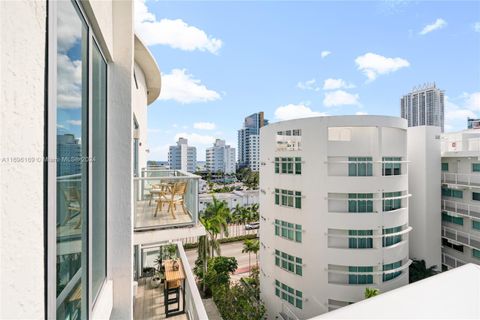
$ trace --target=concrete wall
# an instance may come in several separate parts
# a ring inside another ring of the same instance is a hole
[[[408,158],[410,162],[408,167],[409,181],[409,189],[412,196],[409,201],[409,221],[413,229],[410,235],[410,256],[412,259],[425,260],[427,267],[435,265],[439,271],[441,268],[441,210],[440,206],[441,192],[440,169],[440,127],[428,126],[408,127]]]
[[[144,73],[136,62],[134,68],[138,87],[138,90],[135,84],[135,80],[132,80],[133,104],[133,113],[138,123],[139,127],[138,131],[139,135],[139,150],[138,155],[139,171],[140,175],[142,168],[146,168],[147,164],[147,160],[148,154],[146,150],[148,149],[148,133],[147,129],[148,125],[147,114],[148,114],[147,105],[147,88]]]
[[[0,319],[43,319],[45,314],[44,305],[44,198],[43,161],[44,143],[45,91],[46,17],[47,5],[45,1],[18,0],[20,1],[0,1],[1,40],[0,99]],[[33,158],[33,162],[10,162],[10,157],[29,159]]]

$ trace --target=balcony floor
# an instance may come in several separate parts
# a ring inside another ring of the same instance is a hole
[[[168,212],[168,204],[164,204],[161,210],[159,210],[156,217],[154,215],[157,203],[152,201],[150,205],[148,200],[142,200],[136,201],[135,216],[135,228],[143,228],[163,226],[181,224],[192,223],[193,221],[192,217],[187,213],[185,213],[180,205],[177,205],[175,212],[176,218],[173,218],[170,212]]]
[[[139,280],[139,281],[136,299],[135,298],[134,313],[134,320],[148,319],[157,320],[162,319],[166,319],[164,303],[163,284],[162,284],[157,288],[152,288],[150,285],[150,278],[143,278]],[[187,314],[182,314],[175,316],[170,317],[167,319],[176,320],[188,320]]]

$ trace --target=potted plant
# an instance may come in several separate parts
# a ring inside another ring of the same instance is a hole
[[[166,258],[169,259],[175,259],[177,254],[177,248],[175,244],[170,244],[166,246],[165,245],[166,254]]]
[[[158,272],[158,270],[152,278],[151,281],[151,287],[154,288],[158,288],[160,285],[162,281],[163,276],[162,276],[161,272]]]

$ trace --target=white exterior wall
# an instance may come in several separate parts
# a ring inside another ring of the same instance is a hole
[[[410,258],[418,260],[425,260],[427,267],[433,266],[437,266],[437,270],[441,270],[441,218],[440,211],[441,185],[439,176],[440,172],[440,128],[431,126],[408,127],[408,158],[410,162],[408,167],[409,191],[412,195],[409,202],[409,222],[413,229],[409,236]]]
[[[229,145],[225,145],[225,141],[218,138],[214,145],[214,146],[206,149],[206,169],[211,172],[216,172],[221,171],[227,174],[234,173],[236,168],[235,161],[235,149],[230,147]]]
[[[133,113],[137,122],[139,126],[137,133],[138,141],[139,139],[138,156],[139,172],[141,172],[142,168],[146,168],[147,164],[148,152],[147,154],[148,147],[148,143],[147,139],[148,135],[147,126],[148,126],[147,115],[147,87],[145,78],[144,73],[137,63],[135,63],[134,66],[136,81],[138,88],[136,87],[135,80],[132,80],[133,104]]]
[[[450,269],[468,263],[474,263],[480,265],[480,259],[472,255],[474,249],[480,250],[480,230],[473,228],[472,221],[480,221],[480,201],[473,200],[472,193],[480,193],[480,172],[472,172],[472,163],[480,163],[480,146],[477,144],[480,139],[480,130],[475,130],[468,130],[457,133],[448,133],[442,135],[442,158],[441,163],[448,163],[448,171],[441,171],[442,187],[463,191],[463,198],[442,196],[441,201],[441,211],[446,211],[449,215],[463,218],[463,225],[442,221],[442,237],[452,243],[456,244],[463,245],[463,252],[450,248],[446,246],[442,246],[442,258],[443,265]]]
[[[382,156],[398,156],[406,159],[407,152],[406,121],[400,118],[375,116],[341,116],[337,117],[320,117],[287,121],[271,124],[261,129],[260,206],[260,261],[261,297],[266,304],[268,312],[268,319],[274,319],[281,312],[292,313],[302,320],[329,311],[329,299],[347,302],[363,300],[365,287],[375,287],[384,292],[408,283],[408,198],[402,199],[402,209],[382,213],[382,193],[398,191],[408,194],[408,176],[404,173],[398,176],[382,176]],[[329,201],[327,197],[333,198],[342,193],[346,203],[348,193],[374,193],[374,213],[347,213],[347,205],[336,205],[336,201]],[[371,266],[380,273],[373,275],[374,284],[360,285],[348,285],[348,275],[328,271],[330,265],[341,266],[348,271],[348,266]],[[326,161],[342,161],[350,156],[369,156],[373,158],[373,176],[363,177],[349,177],[347,163],[330,163]],[[276,132],[295,129],[302,129],[301,150],[291,151],[276,151]],[[373,249],[348,249],[348,239],[333,234],[348,234],[348,230],[367,230],[374,230]],[[275,249],[303,259],[303,275],[299,276],[276,266],[274,256]],[[302,225],[302,243],[295,242],[274,235],[274,219]],[[274,173],[274,157],[302,157],[302,175],[278,174]],[[303,293],[303,308],[299,309],[275,296],[275,279]],[[302,209],[275,205],[274,188],[302,191]],[[405,233],[401,242],[389,247],[382,247],[382,227],[388,228],[404,226]],[[401,260],[403,270],[401,275],[387,282],[382,282],[381,265],[396,262]],[[352,141],[328,141],[328,127],[349,127]]]
[[[11,157],[42,158],[44,150],[45,84],[46,14],[47,6],[45,1],[0,1],[1,40],[0,65],[1,92],[0,99],[0,319],[40,319],[45,317],[44,302],[44,230],[43,226],[44,212],[44,161],[16,163],[1,161]]]
[[[248,140],[249,146],[249,156],[250,162],[248,166],[253,171],[259,171],[260,157],[260,136],[258,135],[250,135]]]

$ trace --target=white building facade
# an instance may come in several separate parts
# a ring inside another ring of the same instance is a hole
[[[235,148],[232,148],[228,145],[226,145],[225,140],[217,139],[212,147],[206,149],[206,170],[212,172],[222,172],[228,174],[235,173],[236,169],[236,157]]]
[[[260,261],[261,297],[266,304],[269,319],[274,319],[279,315],[306,319],[363,299],[365,287],[377,288],[384,292],[408,284],[409,249],[408,234],[411,229],[408,222],[408,186],[406,121],[400,118],[376,116],[339,116],[301,119],[270,124],[261,130],[260,203]]]
[[[168,164],[171,170],[180,170],[190,172],[195,172],[196,170],[197,157],[196,156],[196,148],[188,145],[188,140],[184,138],[179,138],[176,146],[170,146],[168,154]]]
[[[444,91],[437,88],[435,84],[426,84],[415,88],[408,94],[403,96],[400,102],[401,108],[401,117],[408,120],[408,127],[423,126],[436,126],[441,128],[441,132],[444,132]]]
[[[259,171],[259,152],[260,154],[259,138],[260,128],[268,124],[268,120],[264,119],[264,112],[259,112],[251,115],[245,118],[243,128],[238,131],[238,165],[240,168],[247,167],[254,171]]]
[[[447,133],[442,136],[441,147],[442,154],[441,167],[442,194],[441,207],[442,228],[441,232],[442,240],[442,261],[444,269],[450,269],[468,263],[480,264],[480,128],[453,133]]]
[[[238,205],[243,206],[251,206],[259,203],[259,190],[246,190],[244,191],[235,191],[228,193],[224,193],[208,194],[206,193],[199,195],[199,211],[204,211],[208,205],[208,204],[213,203],[213,197],[220,201],[225,201],[231,211]]]

